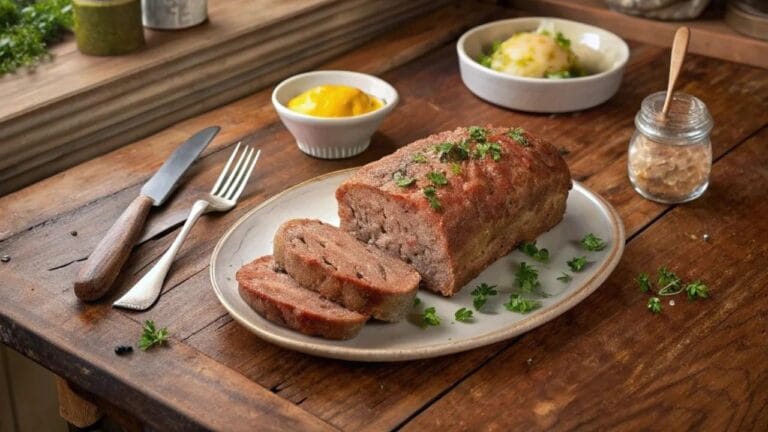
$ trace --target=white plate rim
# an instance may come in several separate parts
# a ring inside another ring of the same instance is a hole
[[[625,231],[621,218],[613,206],[593,191],[574,179],[573,189],[578,190],[605,212],[611,222],[612,241],[606,258],[590,278],[581,286],[568,291],[561,300],[546,309],[531,315],[501,329],[459,341],[446,342],[419,348],[399,349],[378,349],[331,346],[301,341],[274,334],[260,327],[238,313],[237,309],[227,302],[216,280],[216,265],[220,250],[236,228],[246,221],[256,212],[291,191],[326,178],[357,170],[360,166],[334,171],[317,176],[287,188],[264,201],[242,216],[223,234],[212,253],[209,272],[210,280],[217,298],[233,319],[250,331],[265,340],[281,347],[312,355],[343,360],[370,362],[389,362],[426,359],[466,351],[510,339],[533,329],[559,316],[574,307],[593,292],[607,279],[618,264],[622,256],[625,244]]]

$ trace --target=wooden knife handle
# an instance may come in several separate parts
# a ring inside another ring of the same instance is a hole
[[[77,297],[85,301],[94,301],[106,294],[116,278],[129,255],[141,232],[153,202],[150,198],[140,195],[132,202],[115,222],[90,255],[81,268],[74,283],[74,290]]]

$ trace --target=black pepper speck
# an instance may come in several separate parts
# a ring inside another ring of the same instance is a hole
[[[78,232],[73,230],[73,231],[70,232],[70,235],[74,237],[76,237],[78,234]]]
[[[115,348],[115,354],[120,355],[131,353],[133,350],[132,346],[120,345]]]

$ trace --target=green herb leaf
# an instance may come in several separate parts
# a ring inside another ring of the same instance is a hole
[[[435,188],[431,186],[429,186],[422,189],[423,194],[429,203],[430,207],[434,210],[441,210],[442,206],[437,197],[437,192]]]
[[[145,351],[156,345],[160,345],[166,342],[169,334],[167,328],[156,329],[155,323],[151,320],[146,320],[143,327],[143,331],[138,343],[139,348]]]
[[[415,296],[413,306],[415,307],[419,306],[422,302],[420,298]]]
[[[448,181],[444,173],[436,171],[431,171],[426,174],[427,179],[432,182],[435,186],[440,187],[447,185]]]
[[[589,232],[581,241],[581,245],[587,250],[592,251],[599,251],[603,250],[606,246],[605,242],[600,238]]]
[[[396,171],[393,175],[393,180],[396,185],[400,187],[407,187],[411,185],[415,182],[415,178],[405,176],[401,171]]]
[[[660,300],[658,297],[650,297],[648,301],[647,307],[652,313],[657,314],[661,313],[662,308]]]
[[[491,67],[492,57],[495,52],[499,49],[502,43],[501,41],[494,41],[488,51],[480,55],[477,62],[484,66],[489,68]]]
[[[477,143],[475,150],[475,159],[483,159],[489,153],[491,157],[494,161],[499,161],[501,158],[501,154],[502,150],[500,144],[493,142],[487,142],[483,143]]]
[[[509,302],[504,304],[507,310],[514,312],[525,314],[530,312],[540,307],[541,303],[537,301],[525,299],[525,298],[518,294],[511,294]]]
[[[469,321],[473,319],[473,311],[463,307],[461,308],[455,312],[455,318],[456,320],[461,322],[465,322]]]
[[[567,274],[563,272],[561,276],[556,279],[558,280],[565,283],[569,282],[572,280],[572,276]]]
[[[525,262],[521,262],[519,267],[515,275],[516,284],[524,293],[530,293],[540,286],[538,278],[538,270],[535,268],[526,264]]]
[[[486,304],[488,297],[497,295],[496,285],[488,285],[485,283],[481,283],[471,292],[473,299],[473,305],[476,310],[480,311],[481,308]]]
[[[427,326],[440,326],[440,318],[436,311],[435,307],[430,307],[425,309],[423,313],[423,323]]]
[[[567,38],[560,32],[557,32],[555,36],[555,42],[561,47],[565,49],[569,49],[571,44],[571,41]]]
[[[648,273],[640,273],[637,277],[636,282],[637,282],[640,289],[643,293],[648,293],[651,289],[651,284]]]
[[[688,284],[685,288],[688,296],[689,300],[704,299],[709,297],[708,287],[699,280],[697,280]]]
[[[460,164],[457,162],[452,162],[450,165],[451,170],[454,175],[457,176],[462,174],[462,169],[461,164]]]
[[[582,256],[580,257],[575,257],[567,262],[567,264],[573,272],[580,272],[584,268],[587,263],[586,256]]]
[[[663,266],[658,269],[657,275],[658,274],[657,286],[659,287],[657,293],[662,296],[674,295],[682,292],[683,288],[681,279],[674,273]]]
[[[448,142],[444,142],[439,144],[435,145],[435,152],[438,158],[441,162],[452,161],[458,161],[467,160],[469,157],[468,143],[464,142],[458,143]]]
[[[427,162],[427,158],[424,154],[420,152],[415,152],[412,157],[412,161],[415,163],[425,163]]]
[[[530,143],[525,134],[525,130],[520,127],[513,129],[511,129],[505,134],[509,137],[513,139],[520,145],[524,147],[529,147]]]
[[[543,248],[539,249],[536,245],[536,241],[532,242],[525,242],[521,244],[519,248],[522,252],[531,257],[535,260],[543,263],[547,263],[549,259],[549,253],[547,249]]]
[[[474,140],[478,143],[482,143],[486,141],[488,132],[489,133],[488,129],[482,127],[476,126],[470,126],[468,129],[470,139]]]

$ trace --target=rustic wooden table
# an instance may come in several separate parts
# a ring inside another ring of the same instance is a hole
[[[643,97],[665,87],[669,50],[631,42],[631,58],[620,92],[606,104],[584,112],[562,115],[532,115],[500,109],[475,98],[460,82],[453,40],[463,23],[420,22],[367,45],[326,66],[380,73],[400,91],[402,102],[376,134],[371,148],[360,157],[339,161],[314,160],[300,153],[272,110],[269,89],[174,126],[158,134],[83,164],[0,199],[0,254],[12,258],[0,265],[0,340],[68,380],[104,407],[124,412],[154,429],[279,430],[542,430],[547,429],[768,430],[768,92],[768,71],[698,56],[688,57],[679,88],[706,101],[716,123],[713,133],[714,163],[710,189],[701,199],[685,205],[665,206],[644,200],[632,190],[626,176],[626,146],[634,129],[633,118]],[[566,314],[518,338],[460,354],[415,362],[370,364],[328,360],[283,350],[259,339],[232,320],[212,293],[207,270],[211,252],[222,233],[245,212],[287,187],[325,172],[364,164],[432,132],[481,123],[521,126],[565,149],[573,176],[606,197],[620,212],[628,234],[625,254],[617,270],[601,288]],[[224,128],[168,204],[153,212],[143,240],[135,249],[115,291],[104,301],[86,305],[76,301],[70,284],[82,260],[173,148],[195,131],[215,123]],[[230,213],[203,217],[182,249],[158,304],[144,314],[111,309],[110,302],[137,280],[171,242],[196,195],[207,190],[235,142],[241,139],[263,149],[263,159],[242,203]],[[682,298],[656,316],[646,310],[647,295],[640,292],[633,280],[639,272],[653,270],[666,264],[686,279],[701,278],[711,286],[712,299],[692,303]],[[167,347],[120,357],[112,352],[117,344],[135,343],[146,318],[168,327],[173,336]]]

